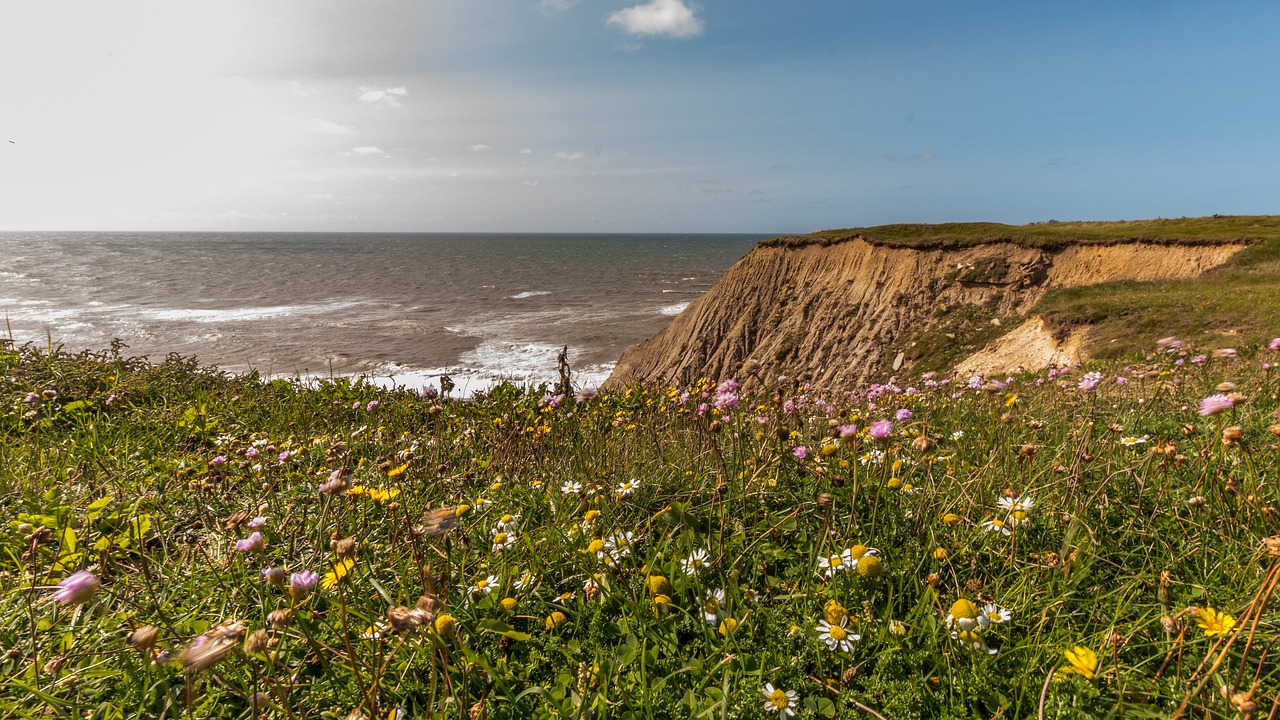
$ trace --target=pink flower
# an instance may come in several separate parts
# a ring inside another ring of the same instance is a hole
[[[1191,360],[1191,362],[1196,365],[1203,365],[1207,361],[1208,357],[1203,354],[1194,356]]]
[[[1202,416],[1209,416],[1217,414],[1233,407],[1234,401],[1226,395],[1220,394],[1215,394],[1202,399],[1199,406],[1199,414]]]
[[[1235,348],[1221,348],[1213,351],[1213,357],[1216,359],[1235,359],[1237,355]]]
[[[224,464],[228,461],[227,457],[220,455],[216,456],[210,460],[210,465],[216,466],[220,466]]]
[[[1268,345],[1269,349],[1274,350],[1280,350],[1280,337],[1271,339]]]
[[[236,541],[235,550],[243,552],[257,552],[262,550],[265,544],[265,540],[260,532],[255,531],[247,538]]]
[[[304,571],[297,573],[292,573],[289,577],[289,590],[291,598],[295,601],[300,601],[315,587],[319,579],[318,573],[311,571]]]
[[[809,448],[804,445],[800,445],[793,449],[792,453],[796,458],[800,459],[804,459],[808,457],[809,453]]]
[[[54,597],[60,603],[64,605],[78,605],[89,601],[95,596],[101,587],[99,579],[88,570],[80,570],[64,579],[59,585]]]
[[[846,425],[840,425],[837,429],[839,439],[848,439],[856,437],[858,432],[858,428],[856,424],[850,424]]]
[[[268,523],[268,518],[264,516],[258,516],[253,518],[246,523],[246,526],[251,529],[258,529],[263,527]]]
[[[895,414],[895,420],[899,422],[904,422],[908,420],[912,417],[912,412],[906,408],[899,408]]]
[[[259,452],[257,448],[251,447],[246,450],[245,455],[248,458],[253,458],[258,456]]]
[[[375,400],[368,402],[365,408],[367,412],[372,412],[378,408],[379,402]]]
[[[292,451],[286,450],[279,453],[278,458],[279,462],[283,463],[288,461],[293,455]]]
[[[869,430],[870,437],[881,440],[888,438],[891,434],[893,429],[893,423],[888,420],[879,420],[871,423]]]
[[[1086,373],[1078,384],[1078,389],[1088,392],[1094,391],[1105,375],[1095,371]]]

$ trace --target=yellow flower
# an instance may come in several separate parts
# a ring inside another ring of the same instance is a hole
[[[471,506],[466,504],[462,504],[456,507],[455,513],[459,517],[465,515],[471,511]]]
[[[883,573],[883,564],[878,556],[868,554],[859,559],[856,570],[860,577],[867,579],[872,579],[880,577]]]
[[[946,513],[942,518],[943,523],[949,526],[953,526],[959,523],[961,520],[960,516],[954,513]]]
[[[409,463],[404,464],[399,466],[388,471],[388,477],[397,477],[404,474],[407,470]]]
[[[847,617],[847,609],[837,601],[832,599],[825,604],[823,610],[824,618],[829,624],[838,625],[842,619]]]
[[[512,612],[517,607],[518,603],[516,599],[512,597],[505,597],[500,604],[501,608],[506,612]]]
[[[669,581],[666,577],[658,575],[648,577],[648,587],[651,593],[657,596],[669,596],[671,593],[671,586]]]
[[[934,559],[939,562],[943,562],[948,559],[949,555],[946,549],[940,547],[934,550],[933,555]]]
[[[1098,659],[1095,652],[1083,646],[1076,646],[1072,649],[1064,652],[1064,656],[1070,666],[1061,668],[1061,672],[1078,674],[1088,679],[1094,679],[1098,663]]]
[[[1210,637],[1219,636],[1224,636],[1232,631],[1236,623],[1235,618],[1210,607],[1196,609],[1197,624],[1204,630],[1206,635]]]
[[[456,621],[450,614],[439,614],[434,621],[434,627],[438,635],[442,637],[446,637],[453,634],[456,629]]]
[[[331,589],[351,571],[355,564],[355,560],[351,558],[347,558],[334,565],[331,571],[327,572],[323,577],[321,581],[321,587],[326,590]]]
[[[547,618],[545,622],[545,629],[549,630],[558,629],[567,621],[567,617],[563,612],[557,611],[553,611]]]
[[[346,494],[350,496],[356,496],[361,495],[366,493],[366,489],[365,486],[357,484],[348,489]]]
[[[718,632],[722,635],[727,636],[735,631],[739,624],[737,620],[733,618],[726,618],[719,623]]]

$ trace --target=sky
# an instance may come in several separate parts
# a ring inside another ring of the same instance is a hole
[[[1280,3],[1239,1],[943,0],[221,0],[215,2],[48,0],[7,7],[0,34],[0,230],[120,230],[521,232],[704,232],[789,233],[900,222],[1092,220],[1280,212]]]

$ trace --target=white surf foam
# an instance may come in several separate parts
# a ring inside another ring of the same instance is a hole
[[[512,299],[522,299],[539,296],[547,295],[551,294],[551,291],[525,291],[509,297]]]
[[[167,309],[138,311],[137,316],[147,319],[164,322],[182,321],[204,323],[251,321],[298,315],[314,315],[346,309],[355,306],[357,302],[340,302],[306,305],[286,305],[250,308],[212,309]]]
[[[684,302],[662,307],[659,311],[662,315],[671,316],[676,316],[689,306],[690,302]]]

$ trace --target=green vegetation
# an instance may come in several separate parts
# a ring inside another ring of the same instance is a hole
[[[1042,315],[1050,328],[1061,334],[1084,325],[1088,330],[1086,348],[1092,357],[1113,358],[1132,353],[1164,336],[1174,335],[1205,345],[1255,344],[1264,341],[1280,324],[1280,238],[1271,237],[1245,248],[1221,266],[1196,279],[1179,281],[1107,283],[1049,292],[1031,312]]]
[[[1065,222],[1051,221],[1018,226],[993,223],[902,224],[824,231],[802,236],[786,236],[764,241],[764,246],[801,246],[811,244],[835,244],[858,238],[875,245],[926,249],[957,248],[1000,242],[1006,242],[1028,247],[1059,248],[1074,244],[1111,244],[1139,241],[1175,244],[1212,244],[1280,240],[1280,216],[1215,216],[1210,217],[1099,222]]]
[[[1066,373],[965,383],[916,376],[906,385],[831,396],[785,383],[749,396],[729,382],[565,398],[504,386],[467,402],[339,380],[308,385],[223,374],[175,355],[155,365],[110,353],[73,355],[0,345],[0,713],[7,717],[391,718],[778,718],[791,708],[802,718],[1231,717],[1263,716],[1280,696],[1275,588],[1280,579],[1279,384],[1268,366],[1280,353],[1257,345],[1206,360],[1189,350]]]

